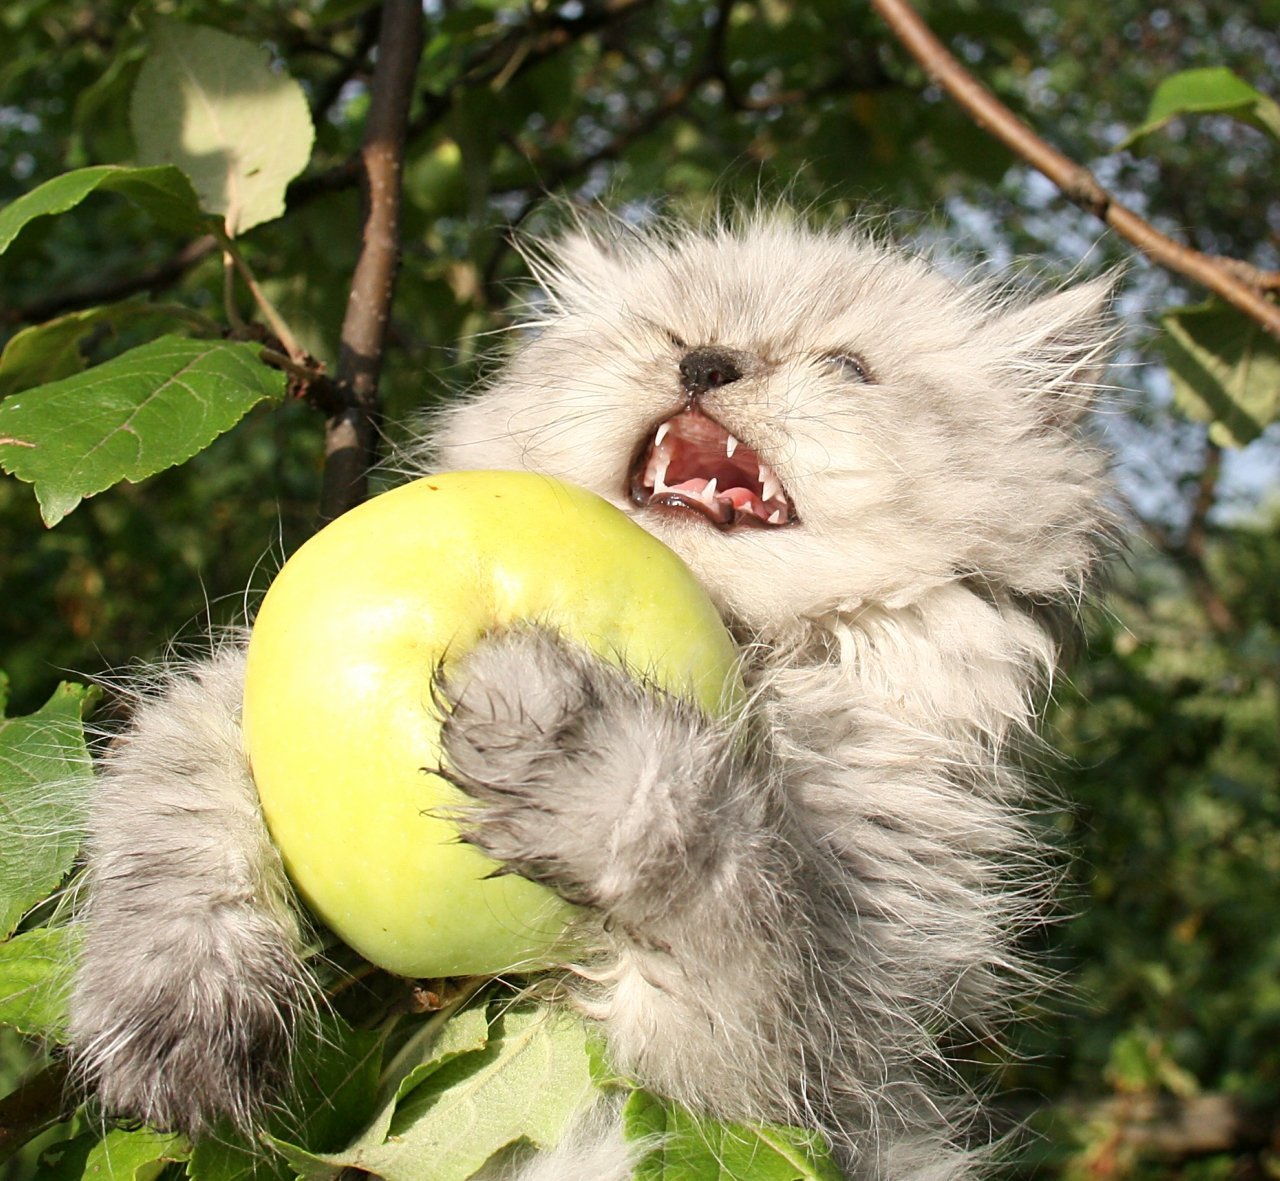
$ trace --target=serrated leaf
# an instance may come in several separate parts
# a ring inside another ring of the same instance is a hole
[[[67,1022],[67,991],[76,938],[73,927],[53,927],[27,931],[0,943],[0,1024],[10,1026],[28,1035],[64,1042]]]
[[[58,381],[85,370],[86,362],[81,348],[90,338],[104,332],[114,332],[124,327],[159,321],[167,328],[185,327],[194,335],[211,336],[217,334],[217,324],[194,310],[178,304],[155,304],[144,301],[129,301],[76,311],[21,330],[11,337],[0,354],[0,400],[11,393]]]
[[[283,214],[286,186],[308,163],[315,132],[302,88],[286,74],[272,68],[266,47],[215,29],[160,18],[154,26],[154,47],[139,71],[129,114],[140,161],[176,164],[192,179],[203,210],[223,216],[227,233],[232,237]]]
[[[641,1159],[634,1172],[635,1181],[841,1181],[841,1176],[820,1136],[806,1129],[769,1125],[750,1126],[726,1123],[695,1117],[683,1108],[644,1091],[634,1091],[624,1106],[625,1133],[629,1141],[652,1137],[658,1145]]]
[[[1166,333],[1161,343],[1167,361],[1176,404],[1191,418],[1211,423],[1210,432],[1215,441],[1227,446],[1242,446],[1258,436],[1280,413],[1280,343],[1246,315],[1215,300],[1202,305],[1172,311],[1161,317]]]
[[[1119,148],[1124,149],[1161,128],[1174,118],[1188,114],[1224,114],[1250,124],[1280,140],[1280,106],[1268,96],[1257,90],[1227,68],[1210,67],[1180,71],[1162,80],[1154,93],[1144,123],[1120,143]]]
[[[97,191],[114,192],[126,197],[150,214],[162,226],[180,233],[197,232],[202,224],[196,194],[188,178],[177,168],[168,166],[140,167],[104,165],[81,169],[55,177],[0,209],[0,253],[6,250],[20,231],[35,218],[65,213]]]
[[[191,1181],[292,1181],[293,1172],[283,1160],[268,1158],[262,1149],[234,1139],[229,1135],[222,1134],[201,1139],[194,1147],[187,1168],[187,1174]]]
[[[190,1149],[183,1137],[141,1129],[135,1130],[113,1129],[84,1152],[72,1141],[72,1150],[65,1153],[60,1166],[52,1166],[47,1181],[71,1181],[76,1178],[85,1181],[155,1181],[168,1163],[188,1160]],[[40,1173],[43,1181],[47,1174]]]
[[[441,1025],[429,1020],[407,1041],[387,1067],[373,1117],[366,1126],[338,1155],[350,1156],[366,1149],[376,1148],[385,1142],[399,1102],[444,1064],[462,1055],[484,1049],[489,1039],[489,1022],[482,1002],[454,1013]],[[337,1168],[330,1157],[321,1157],[295,1143],[281,1140],[275,1144],[301,1175],[308,1178],[329,1177]]]
[[[501,1149],[523,1139],[541,1148],[554,1145],[593,1089],[585,1028],[580,1021],[537,1005],[502,1012],[492,1023],[484,1049],[461,1053],[439,1066],[423,1084],[412,1090],[396,1109],[384,1144],[361,1143],[339,1153],[297,1156],[282,1147],[301,1176],[324,1178],[323,1168],[355,1167],[390,1181],[464,1181]]]
[[[39,711],[23,717],[0,720],[0,939],[10,935],[23,915],[59,885],[71,867],[84,832],[91,772],[81,718],[93,691],[81,686],[63,683]]]
[[[252,1143],[225,1126],[216,1135],[200,1139],[193,1152],[188,1172],[193,1181],[287,1181],[297,1173],[286,1158],[269,1154],[269,1146],[296,1142],[317,1149],[332,1149],[347,1141],[369,1117],[377,1089],[382,1039],[377,1033],[353,1029],[337,1017],[327,1017],[300,1038],[293,1062],[293,1086],[287,1105],[269,1114],[262,1144]],[[297,1148],[300,1157],[309,1158],[309,1152]],[[332,1175],[336,1170],[328,1167],[323,1175]]]
[[[416,1089],[445,1064],[462,1055],[483,1050],[489,1042],[489,1023],[482,1003],[453,1014],[438,1031],[430,1029],[430,1022],[401,1050],[389,1073],[385,1109],[386,1122],[375,1142],[381,1142],[390,1126],[392,1117],[400,1101]],[[378,1129],[384,1114],[381,1108],[371,1128]]]
[[[122,480],[136,481],[190,458],[235,424],[257,402],[283,396],[285,375],[260,364],[256,345],[165,336],[78,375],[10,397],[0,404],[0,467],[35,486],[45,523],[55,525],[82,500]]]

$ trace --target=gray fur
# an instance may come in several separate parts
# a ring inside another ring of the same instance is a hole
[[[1088,284],[1032,302],[986,284],[960,285],[857,230],[814,230],[774,213],[704,229],[575,233],[531,256],[547,291],[528,338],[493,384],[437,421],[416,448],[408,469],[529,468],[585,485],[623,508],[685,558],[742,640],[751,707],[734,723],[718,722],[531,627],[487,638],[442,685],[448,771],[475,802],[462,822],[466,837],[498,859],[589,907],[565,976],[572,1004],[602,1027],[615,1063],[655,1091],[724,1118],[782,1120],[822,1129],[850,1179],[953,1181],[980,1165],[980,1107],[952,1081],[942,1045],[950,1034],[992,1028],[1027,977],[1010,953],[1011,935],[1035,920],[1046,874],[1023,819],[1027,790],[1007,754],[1035,724],[1035,699],[1058,659],[1043,606],[1074,606],[1096,565],[1106,522],[1101,459],[1075,431],[1108,347],[1107,285]],[[305,979],[275,857],[264,836],[235,730],[237,655],[229,652],[167,684],[108,757],[95,824],[85,959],[78,979],[73,1030],[78,1061],[110,1110],[196,1130],[218,1111],[249,1114],[258,1080],[252,1050],[289,1026]],[[692,517],[638,508],[627,499],[627,472],[641,440],[685,402],[677,365],[689,345],[715,345],[747,358],[741,379],[706,392],[703,408],[768,460],[796,502],[801,525],[723,533]],[[630,1159],[612,1111],[601,1107],[550,1158],[494,1165],[503,1180],[625,1178]],[[857,351],[874,379],[827,361],[839,350]]]
[[[131,735],[113,742],[102,759],[86,848],[88,867],[81,921],[84,937],[72,1000],[70,1032],[78,1081],[110,1112],[141,1118],[156,1127],[200,1134],[221,1113],[248,1128],[283,1070],[297,1017],[309,1004],[308,977],[301,961],[299,922],[279,858],[267,836],[240,744],[241,651],[231,646],[210,660],[165,676],[163,686],[138,703]]]

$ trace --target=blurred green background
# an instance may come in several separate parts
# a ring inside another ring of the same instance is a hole
[[[1049,707],[1049,733],[1062,758],[1041,757],[1040,775],[1054,787],[1043,820],[1063,863],[1062,914],[1032,948],[1058,984],[1015,1023],[1013,1054],[975,1048],[1000,1063],[995,1113],[1035,1129],[1009,1160],[1012,1177],[1262,1178],[1280,1176],[1280,701],[1280,554],[1277,428],[1270,426],[1244,448],[1224,448],[1177,404],[1163,361],[1160,312],[1204,297],[1136,255],[975,127],[925,78],[864,3],[705,0],[427,0],[428,37],[412,119],[403,260],[384,384],[390,454],[410,419],[468,387],[492,360],[524,276],[507,229],[538,227],[550,195],[601,201],[636,217],[661,207],[698,211],[726,198],[782,197],[833,216],[873,213],[907,236],[1049,280],[1123,264],[1124,347],[1092,426],[1115,457],[1129,552],[1115,562],[1108,596],[1084,614],[1087,642]],[[189,464],[91,499],[52,531],[41,526],[30,487],[0,475],[0,663],[11,676],[11,713],[34,709],[62,678],[122,668],[240,617],[281,559],[314,528],[323,424],[312,409],[258,410]],[[1277,268],[1279,143],[1259,128],[1221,114],[1181,119],[1126,150],[1161,80],[1186,68],[1224,66],[1266,93],[1280,73],[1280,3],[1204,0],[1160,6],[1134,0],[923,4],[921,11],[961,60],[1017,112],[1152,222],[1198,248]],[[358,235],[360,202],[354,168],[378,12],[367,0],[237,4],[216,0],[173,0],[143,7],[264,41],[305,88],[319,132],[311,167],[290,189],[287,215],[252,232],[242,246],[278,306],[316,357],[332,360]],[[127,98],[148,38],[141,10],[119,0],[8,0],[0,14],[0,205],[69,167],[131,160]],[[34,223],[0,262],[0,341],[49,318],[119,298],[182,303],[219,314],[222,275],[215,252],[194,258],[119,197],[94,196],[73,215]],[[145,337],[106,329],[86,343],[89,361],[107,358]],[[0,1074],[16,1079],[31,1053],[13,1039],[0,1043]],[[0,363],[0,396],[17,389]]]

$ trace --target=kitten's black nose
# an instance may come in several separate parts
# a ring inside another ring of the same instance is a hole
[[[745,356],[736,350],[715,346],[701,346],[691,350],[681,359],[679,366],[682,387],[689,395],[694,396],[738,380],[743,376]]]

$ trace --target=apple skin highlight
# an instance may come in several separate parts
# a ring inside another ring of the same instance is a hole
[[[489,974],[549,966],[576,910],[548,888],[513,875],[490,878],[496,864],[459,838],[449,813],[465,807],[467,798],[440,777],[440,714],[431,692],[436,669],[447,671],[486,635],[520,623],[547,627],[655,686],[725,716],[743,702],[737,650],[704,589],[674,553],[615,507],[585,490],[530,472],[452,472],[419,479],[368,501],[316,533],[284,566],[264,598],[250,637],[244,700],[245,744],[266,820],[296,889],[318,918],[369,961],[399,975],[422,978]]]

